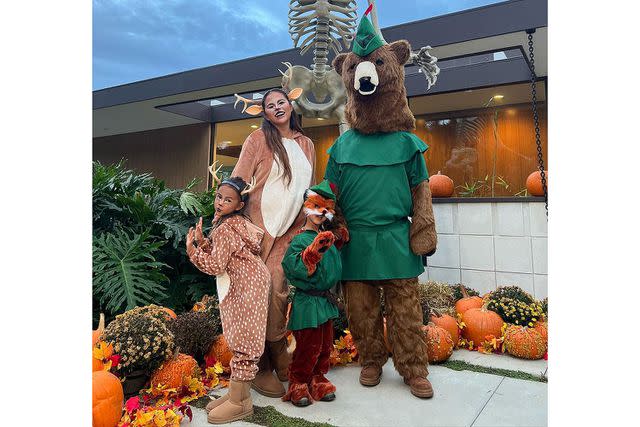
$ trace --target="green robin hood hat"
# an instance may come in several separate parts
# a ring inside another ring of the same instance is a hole
[[[314,192],[325,198],[330,199],[336,201],[336,196],[332,190],[328,180],[323,180],[322,182],[314,186],[309,188],[309,190]]]
[[[385,43],[375,30],[372,24],[365,14],[360,21],[354,41],[353,45],[352,52],[360,57],[364,57],[370,54],[377,49],[385,44]]]

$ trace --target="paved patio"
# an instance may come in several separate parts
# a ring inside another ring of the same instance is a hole
[[[305,408],[294,407],[291,403],[265,397],[252,391],[254,404],[260,406],[273,406],[284,415],[303,418],[310,421],[329,423],[338,426],[440,426],[471,426],[475,427],[488,426],[547,426],[547,384],[545,383],[469,371],[457,371],[441,366],[430,366],[429,378],[433,385],[435,393],[432,399],[424,400],[413,397],[389,360],[385,366],[381,384],[372,388],[365,388],[358,383],[359,367],[355,365],[333,368],[327,376],[337,387],[335,402],[317,402]],[[506,355],[487,355],[465,350],[456,350],[452,360],[462,360],[472,364],[527,372],[537,376],[547,371],[547,361],[529,361],[517,359]],[[191,423],[183,421],[183,425],[195,427],[208,426],[205,410],[194,408],[194,417]],[[229,425],[241,427],[256,425],[246,422],[236,422]],[[226,394],[226,389],[217,393]]]

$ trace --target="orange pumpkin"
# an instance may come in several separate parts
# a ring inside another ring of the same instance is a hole
[[[383,333],[384,343],[388,353],[392,353],[392,349],[388,338],[388,333],[387,326],[386,317],[383,317]]]
[[[526,187],[528,192],[533,196],[543,196],[544,192],[542,184],[542,179],[540,171],[535,171],[528,176],[526,180]],[[548,178],[548,171],[545,170],[545,181],[548,188]]]
[[[452,179],[447,176],[442,174],[438,171],[436,175],[429,177],[429,187],[433,198],[434,197],[449,197],[453,194],[454,190],[454,183]]]
[[[548,341],[548,326],[546,322],[539,321],[535,324],[533,329],[537,331],[543,338],[546,344]]]
[[[95,330],[93,330],[92,341],[92,348],[95,347],[96,343],[100,340],[100,336],[101,336],[105,328],[105,317],[103,313],[100,313],[99,322],[98,328]]]
[[[498,314],[483,307],[479,308],[473,308],[466,311],[462,314],[462,320],[466,325],[462,330],[462,336],[466,339],[472,341],[474,347],[480,346],[483,342],[488,341],[486,337],[491,335],[497,338],[502,337],[502,327],[504,323],[502,318]]]
[[[176,357],[164,362],[159,369],[154,372],[151,378],[151,385],[156,387],[162,384],[170,388],[178,388],[184,385],[188,385],[187,381],[187,377],[195,377],[198,365],[195,359],[188,355],[180,353]]]
[[[459,338],[459,330],[458,325],[456,319],[451,316],[447,314],[443,314],[442,316],[438,317],[434,315],[430,316],[430,322],[445,329],[451,336],[454,345],[457,345]]]
[[[469,296],[464,286],[461,283],[460,288],[463,297],[455,303],[455,309],[457,313],[462,314],[468,310],[474,308],[479,308],[483,306],[483,299],[478,296]]]
[[[438,362],[442,362],[448,359],[453,352],[454,343],[449,332],[443,328],[429,321],[429,324],[421,327],[425,334],[425,342],[427,346],[428,359],[430,363]]]
[[[223,334],[220,334],[214,342],[211,347],[206,357],[213,357],[222,364],[223,367],[229,367],[230,362],[233,355]]]
[[[114,375],[106,371],[97,371],[92,374],[92,408],[93,427],[116,427],[121,417],[124,401],[123,387],[119,379]]]
[[[541,359],[547,350],[547,346],[544,339],[540,333],[533,328],[526,327],[515,325],[511,325],[506,329],[504,340],[504,349],[510,354],[516,357],[527,359]]]
[[[92,372],[101,371],[104,369],[104,365],[102,361],[94,357],[92,353]]]

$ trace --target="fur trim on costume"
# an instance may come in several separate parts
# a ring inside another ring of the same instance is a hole
[[[302,383],[290,382],[287,392],[282,398],[282,401],[299,401],[306,397],[311,403],[313,399],[309,392],[309,388],[306,383]]]
[[[318,234],[313,241],[302,253],[302,260],[307,269],[309,277],[315,273],[317,265],[320,261],[325,251],[335,242],[335,237],[333,233],[329,231],[325,231]]]
[[[336,390],[336,388],[324,375],[321,374],[313,376],[309,386],[311,395],[314,400],[318,401],[330,393],[334,393]]]
[[[432,205],[432,198],[428,181],[425,180],[412,189],[412,198],[413,206],[412,221],[410,227],[410,249],[417,255],[425,255],[429,256],[435,253],[437,242],[437,234],[435,228],[435,220]]]

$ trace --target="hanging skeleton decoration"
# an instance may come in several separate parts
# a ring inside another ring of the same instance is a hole
[[[302,93],[293,103],[296,112],[306,118],[338,119],[341,134],[349,129],[345,117],[345,107],[347,99],[346,89],[341,78],[328,64],[329,48],[337,54],[351,45],[357,25],[357,6],[355,0],[290,0],[289,23],[289,32],[296,48],[300,44],[302,56],[312,47],[314,55],[311,69],[284,61],[286,71],[279,70],[282,75],[282,88],[288,91],[292,88],[302,88]],[[437,58],[429,54],[430,46],[426,46],[411,55],[409,61],[420,67],[427,80],[427,90],[436,82],[439,68],[436,64]],[[371,12],[373,26],[384,42],[378,23],[375,0],[368,0],[369,6],[365,14]],[[251,102],[237,95],[238,101],[243,101],[246,109]],[[309,99],[312,94],[314,99]]]
[[[308,118],[338,119],[341,133],[348,129],[344,115],[346,100],[346,91],[341,78],[329,65],[328,57],[330,48],[336,54],[349,47],[356,27],[357,13],[355,0],[290,0],[289,31],[295,47],[301,46],[301,55],[304,55],[312,46],[314,55],[311,69],[298,65],[294,66],[290,63],[283,63],[287,68],[285,72],[279,70],[283,76],[282,84],[283,88],[300,87],[304,89],[303,95],[293,104],[298,113]]]

